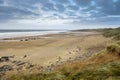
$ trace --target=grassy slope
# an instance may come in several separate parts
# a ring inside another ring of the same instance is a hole
[[[8,80],[120,80],[120,42],[118,41],[119,42],[115,42],[115,44],[108,46],[105,50],[101,51],[98,55],[96,55],[89,59],[81,62],[82,61],[79,61],[67,64],[61,66],[56,68],[55,71],[51,72],[52,73],[47,73],[33,74],[29,75],[19,74],[15,76],[10,77]],[[107,29],[99,30],[103,32],[106,37],[114,37],[116,39],[120,39],[120,30],[119,30],[120,28],[116,29]]]
[[[99,31],[103,32],[103,35],[107,37],[113,37],[115,39],[120,40],[120,26],[119,28],[113,29],[112,28],[106,29],[101,29],[97,31]]]

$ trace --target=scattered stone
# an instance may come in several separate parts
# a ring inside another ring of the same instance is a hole
[[[11,62],[16,64],[17,61],[11,61]]]
[[[24,62],[20,62],[16,63],[17,66],[24,65],[26,63]]]
[[[75,52],[75,50],[72,51]]]
[[[24,55],[23,58],[26,58],[27,56],[28,55]]]
[[[24,40],[19,40],[22,41]]]
[[[76,50],[76,52],[80,52],[78,51]]]
[[[34,67],[34,65],[29,63],[26,65],[26,69],[28,69],[32,67]]]
[[[71,54],[71,52],[68,53]]]
[[[23,65],[27,62],[16,61],[12,61],[12,63],[13,63],[17,66]]]
[[[79,52],[81,49],[82,48],[78,48]]]
[[[55,65],[53,64],[51,64],[51,67],[55,67]]]
[[[28,39],[25,39],[25,41],[28,41]]]
[[[12,56],[10,56],[10,58],[14,58],[16,56],[14,55]]]
[[[58,60],[60,61],[62,59],[59,55]]]
[[[4,66],[0,67],[0,72],[4,72],[13,70],[13,67],[9,65],[2,65]]]
[[[0,58],[0,62],[5,62],[9,61],[9,57],[5,56]]]
[[[73,58],[69,57],[69,60]]]
[[[50,72],[54,69],[52,66],[47,66],[47,71]]]
[[[18,66],[16,69],[17,71],[18,69],[18,71],[22,69],[22,66]]]

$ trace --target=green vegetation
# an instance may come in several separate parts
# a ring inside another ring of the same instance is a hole
[[[103,32],[103,35],[107,37],[113,37],[115,39],[120,40],[120,26],[119,28],[112,29],[112,28],[105,29],[101,29],[97,30]]]
[[[118,61],[113,61],[105,64],[103,64],[99,66],[93,67],[94,66],[89,66],[80,70],[78,69],[79,70],[74,70],[74,68],[70,70],[67,69],[69,68],[64,68],[58,72],[51,73],[47,74],[40,74],[24,75],[17,75],[13,76],[6,80],[119,80],[120,78],[120,62]]]

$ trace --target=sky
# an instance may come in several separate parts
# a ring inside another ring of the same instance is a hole
[[[119,27],[120,25],[120,0],[0,0],[0,29],[80,29],[95,28],[114,27]]]

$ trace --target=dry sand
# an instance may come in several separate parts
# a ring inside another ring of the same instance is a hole
[[[106,38],[102,36],[102,35],[95,32],[81,32],[83,33],[77,32],[68,32],[70,33],[56,34],[46,35],[42,36],[42,38],[38,36],[37,37],[33,37],[35,38],[34,40],[29,37],[29,40],[27,41],[19,41],[21,40],[15,41],[4,41],[0,42],[0,56],[10,56],[15,55],[15,58],[14,56],[13,60],[30,61],[31,63],[40,65],[44,66],[48,65],[52,63],[57,64],[57,62],[60,58],[63,61],[65,61],[69,59],[73,58],[79,54],[83,54],[87,52],[90,48],[90,50],[95,50],[97,49],[98,51],[102,50],[105,46],[112,42],[110,38]],[[23,58],[26,54],[27,57]],[[22,39],[24,39],[23,37]]]

